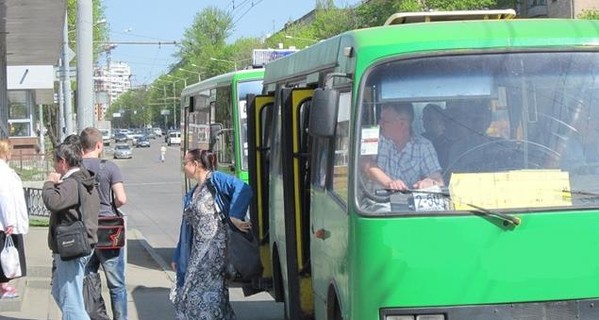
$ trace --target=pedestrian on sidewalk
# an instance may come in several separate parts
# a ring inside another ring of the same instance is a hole
[[[27,234],[29,224],[28,213],[24,195],[23,185],[19,176],[8,164],[11,158],[12,146],[8,139],[0,139],[0,249],[4,247],[5,242],[7,238],[11,238],[19,253],[19,259],[21,272],[21,276],[26,276],[26,263],[23,238],[23,234]],[[9,284],[10,278],[6,277],[1,267],[0,270],[0,298],[14,298],[18,296],[17,289]]]
[[[116,216],[113,207],[119,208],[125,204],[127,200],[123,182],[123,177],[119,167],[112,161],[99,159],[104,147],[102,134],[97,128],[89,127],[81,131],[80,138],[83,151],[83,166],[89,170],[95,173],[100,200],[99,216]],[[114,320],[127,320],[127,292],[125,274],[125,252],[124,248],[112,249],[101,249],[96,248],[86,267],[85,274],[97,273],[101,264],[110,293],[111,304]]]
[[[178,244],[173,257],[172,267],[176,270],[177,276],[176,292],[174,302],[176,319],[182,320],[187,319],[226,320],[237,319],[230,304],[226,278],[229,225],[223,222],[217,210],[217,199],[227,200],[222,208],[224,214],[230,216],[238,229],[247,232],[251,224],[242,220],[252,195],[251,188],[236,177],[216,171],[216,154],[206,150],[195,149],[189,151],[185,156],[183,163],[186,177],[197,181],[196,186],[186,194],[180,235]],[[218,190],[213,194],[214,189]]]
[[[165,157],[166,151],[167,151],[166,146],[162,145],[160,149],[160,156],[161,162],[164,162],[165,161]]]
[[[56,147],[54,154],[54,168],[56,172],[50,173],[42,189],[42,198],[46,207],[50,212],[48,243],[53,254],[52,295],[62,313],[62,319],[77,319],[85,320],[89,319],[84,303],[83,290],[84,269],[92,254],[68,260],[62,260],[58,252],[54,231],[58,225],[71,223],[81,218],[87,230],[87,240],[91,247],[95,246],[97,239],[97,225],[100,202],[97,191],[94,187],[94,179],[90,172],[81,167],[82,153],[80,145],[76,143],[62,143]]]

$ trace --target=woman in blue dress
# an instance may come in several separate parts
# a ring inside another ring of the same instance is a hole
[[[251,223],[243,221],[252,193],[249,186],[233,176],[216,171],[216,156],[208,150],[193,149],[186,154],[183,163],[186,177],[197,180],[197,184],[185,197],[185,204],[180,236],[173,260],[173,267],[177,272],[177,286],[174,300],[176,319],[185,320],[237,319],[230,304],[226,277],[229,223],[223,222],[224,217],[221,213],[229,216],[236,227],[241,230],[247,232]]]

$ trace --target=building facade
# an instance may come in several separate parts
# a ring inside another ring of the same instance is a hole
[[[94,84],[96,95],[96,110],[97,120],[104,120],[104,116],[111,103],[117,99],[121,95],[131,89],[131,77],[132,75],[130,66],[124,62],[112,62],[109,64],[96,67],[94,71]]]
[[[546,17],[551,18],[576,18],[586,10],[599,10],[599,2],[596,0],[527,0],[523,2],[518,15],[521,17],[536,18]]]

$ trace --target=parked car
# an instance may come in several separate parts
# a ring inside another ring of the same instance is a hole
[[[115,146],[114,153],[114,159],[129,159],[133,157],[132,155],[132,151],[131,147],[127,144],[118,144]]]
[[[177,131],[173,131],[175,132],[170,132],[168,135],[167,145],[169,146],[173,144],[176,144],[180,145],[181,143],[181,132]]]
[[[147,136],[142,136],[136,140],[136,142],[135,146],[138,147],[150,147],[150,142]]]

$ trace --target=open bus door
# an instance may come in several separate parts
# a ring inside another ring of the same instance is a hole
[[[272,266],[270,262],[269,223],[268,205],[269,191],[268,187],[269,179],[269,167],[270,149],[269,132],[274,96],[264,95],[248,95],[247,99],[248,103],[247,111],[248,121],[248,164],[249,184],[253,189],[254,193],[254,197],[250,207],[250,217],[253,228],[252,229],[260,244],[261,259],[264,267],[263,278],[272,278]]]
[[[282,159],[284,195],[285,227],[285,236],[287,245],[286,260],[287,264],[288,296],[287,304],[289,319],[302,319],[304,315],[309,315],[313,314],[312,284],[310,262],[310,223],[309,218],[310,188],[310,153],[309,155],[311,137],[307,134],[308,123],[311,101],[314,89],[308,88],[293,89],[284,101],[281,111],[282,123]]]

